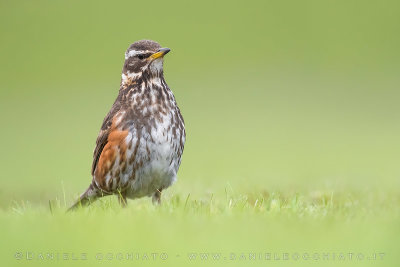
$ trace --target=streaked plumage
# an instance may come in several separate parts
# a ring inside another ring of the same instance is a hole
[[[92,168],[92,182],[86,191],[72,208],[82,204],[86,204],[104,195],[115,194],[119,196],[122,204],[126,204],[126,198],[132,199],[147,196],[153,196],[153,201],[160,202],[161,191],[174,183],[181,161],[185,140],[185,131],[184,122],[174,96],[165,81],[163,74],[163,56],[171,50],[162,47],[156,42],[148,40],[143,40],[133,43],[126,51],[119,94],[112,107],[103,122],[95,147]]]

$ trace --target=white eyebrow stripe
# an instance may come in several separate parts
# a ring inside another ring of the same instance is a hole
[[[150,53],[154,53],[148,50],[143,51],[143,50],[138,51],[136,50],[130,50],[130,51],[125,53],[125,59],[128,59],[130,57],[135,56],[139,54]]]

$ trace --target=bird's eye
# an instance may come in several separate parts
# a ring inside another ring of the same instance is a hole
[[[147,58],[152,54],[150,53],[143,53],[145,54],[141,54],[137,55],[137,58],[141,60]]]

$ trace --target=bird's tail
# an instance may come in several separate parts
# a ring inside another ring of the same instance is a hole
[[[86,206],[95,201],[99,196],[98,191],[92,183],[88,188],[79,198],[67,211],[71,211],[77,209],[75,208]]]

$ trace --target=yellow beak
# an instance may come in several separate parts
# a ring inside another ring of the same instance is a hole
[[[157,53],[152,54],[149,58],[154,60],[155,59],[162,57],[168,53],[169,51],[170,53],[170,49],[168,48],[162,48],[160,49],[156,52]]]

